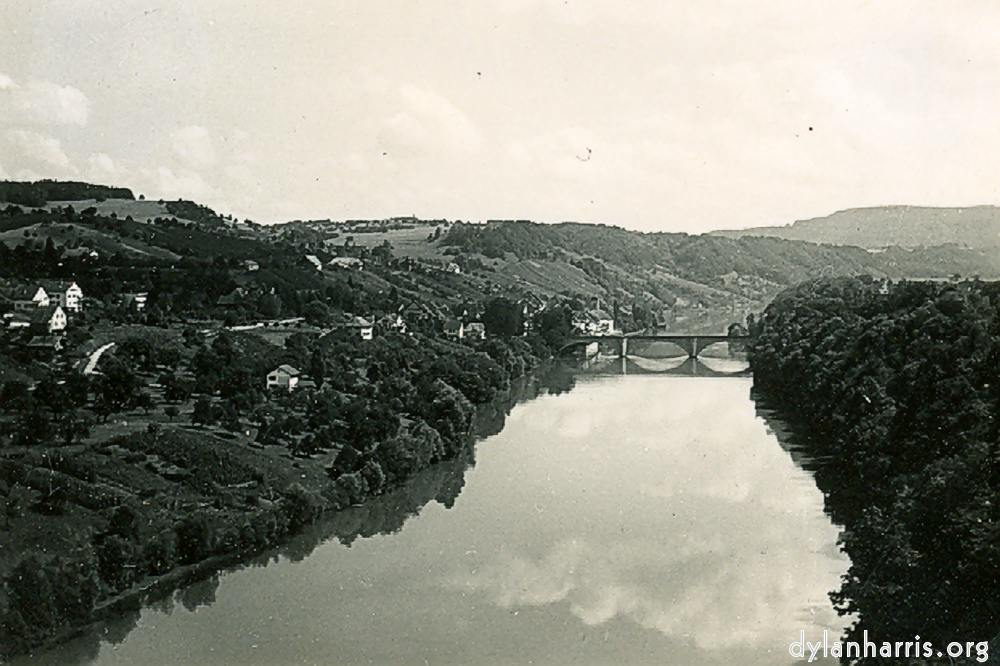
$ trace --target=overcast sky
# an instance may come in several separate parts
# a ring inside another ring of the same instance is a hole
[[[829,2],[794,0],[483,0],[463,1],[295,0],[4,0],[0,5],[0,179],[79,179],[127,187],[150,198],[188,198],[260,222],[315,218],[352,219],[415,214],[425,218],[603,222],[635,229],[688,231],[788,223],[850,207],[893,204],[956,206],[996,203],[1000,158],[1000,15],[993,0]]]

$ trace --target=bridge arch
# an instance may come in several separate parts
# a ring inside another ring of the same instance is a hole
[[[625,336],[579,336],[568,340],[559,349],[557,354],[565,354],[569,349],[579,346],[596,343],[601,344],[613,343],[620,356],[627,356],[630,345],[633,349],[645,343],[670,343],[678,347],[691,358],[697,358],[701,352],[713,345],[723,342],[739,346],[745,345],[748,336],[742,335],[682,334],[636,334]]]

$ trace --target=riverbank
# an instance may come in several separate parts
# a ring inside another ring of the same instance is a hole
[[[489,349],[504,365],[497,365],[487,353],[448,343],[424,344],[420,366],[411,352],[410,367],[395,373],[386,369],[387,357],[413,350],[413,342],[381,340],[380,349],[367,357],[366,370],[323,390],[296,392],[303,419],[346,437],[338,443],[294,447],[280,441],[248,442],[220,430],[167,424],[93,444],[18,451],[0,461],[0,481],[8,498],[0,559],[6,572],[1,600],[0,655],[6,657],[66,639],[90,623],[218,569],[252,557],[282,543],[324,515],[361,503],[402,484],[413,474],[439,462],[465,456],[474,443],[477,424],[500,424],[525,373],[539,362],[523,345],[491,341]],[[467,364],[485,371],[485,378],[471,374]],[[406,392],[410,377],[424,390],[419,394],[412,384]]]
[[[857,616],[846,638],[857,642],[865,631],[881,640],[910,640],[917,634],[935,644],[990,641],[1000,626],[1000,463],[998,457],[1000,331],[997,308],[1000,292],[995,284],[972,281],[956,284],[902,283],[889,286],[863,277],[811,281],[779,296],[763,315],[749,356],[756,389],[790,424],[809,456],[824,460],[815,473],[832,518],[846,527],[840,544],[853,563],[839,590],[830,594],[839,612]]]

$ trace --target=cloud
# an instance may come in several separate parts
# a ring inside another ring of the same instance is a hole
[[[388,148],[413,154],[436,150],[444,148],[453,153],[468,155],[478,152],[483,142],[481,134],[465,113],[443,96],[406,83],[399,91],[406,110],[385,120],[383,124],[385,130],[384,135]]]
[[[22,154],[26,158],[31,161],[39,162],[59,170],[64,173],[75,173],[76,170],[67,154],[63,150],[59,140],[50,136],[36,133],[28,130],[20,129],[11,129],[6,132],[7,138]]]
[[[97,181],[113,183],[115,179],[119,176],[120,170],[112,158],[108,155],[104,153],[94,153],[88,159],[87,178]]]
[[[209,186],[200,174],[190,171],[182,171],[178,173],[167,167],[160,167],[157,171],[157,187],[159,192],[172,198],[183,198],[201,201],[217,195],[214,189]]]
[[[209,131],[203,126],[188,126],[175,131],[171,135],[171,142],[174,151],[187,166],[193,168],[210,165],[216,161],[216,156]]]
[[[0,75],[0,90],[8,91],[11,111],[15,120],[23,123],[57,125],[71,125],[82,126],[86,125],[89,117],[90,103],[85,94],[72,86],[61,86],[52,82],[35,80],[30,82],[25,86],[19,86],[8,76]]]
[[[506,498],[510,519],[498,516],[490,531],[499,537],[479,536],[475,552],[442,579],[444,588],[480,595],[503,609],[560,604],[589,627],[618,618],[707,649],[773,649],[817,622],[837,633],[842,628],[826,597],[846,564],[832,549],[838,531],[822,513],[822,495],[767,431],[745,396],[749,385],[734,381],[709,392],[656,380],[624,384],[613,382],[589,385],[571,394],[522,405],[505,425],[505,437],[547,442],[536,450],[517,449],[506,462],[517,467],[507,480],[496,480],[490,492]],[[590,406],[614,402],[615,410],[593,410]],[[663,410],[648,410],[650,402],[666,406]]]

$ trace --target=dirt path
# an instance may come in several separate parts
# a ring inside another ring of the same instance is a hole
[[[103,352],[112,347],[117,343],[111,342],[106,344],[94,351],[83,371],[83,375],[89,375],[93,373]]]

